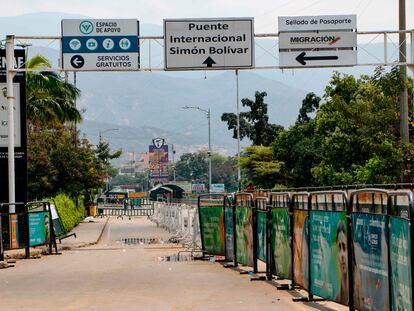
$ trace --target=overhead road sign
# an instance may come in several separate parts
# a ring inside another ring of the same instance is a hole
[[[281,66],[290,68],[295,67],[335,67],[356,65],[357,62],[356,51],[340,50],[321,50],[319,51],[305,51],[283,52],[279,52],[279,61]]]
[[[334,30],[357,29],[357,22],[356,15],[325,15],[323,16],[282,16],[278,18],[278,31],[281,32],[309,31],[324,30]]]
[[[63,70],[69,70],[92,71],[108,71],[139,70],[139,22],[135,19],[92,19],[88,20],[74,19],[64,19],[62,22],[62,50]]]
[[[356,15],[330,15],[326,16],[307,16],[285,17],[279,17],[279,65],[281,68],[326,67],[353,66],[357,64],[357,44],[356,21]]]
[[[329,32],[307,33],[302,32],[288,33],[280,33],[279,38],[279,49],[316,49],[325,48],[329,49],[338,48],[346,48],[353,47],[357,46],[357,32],[347,31],[349,32]]]
[[[204,18],[202,19],[164,19],[164,49],[165,57],[164,64],[165,70],[190,70],[233,69],[254,68],[254,18]]]

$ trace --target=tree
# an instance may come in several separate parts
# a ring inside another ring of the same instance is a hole
[[[302,124],[311,120],[311,118],[308,113],[312,113],[314,112],[319,108],[319,104],[321,100],[321,98],[317,96],[312,92],[307,94],[305,98],[302,102],[302,105],[299,111],[299,114],[296,123],[301,124]]]
[[[270,146],[273,141],[279,132],[283,130],[282,126],[274,124],[270,124],[269,121],[267,105],[264,101],[264,97],[267,96],[267,92],[260,92],[256,91],[255,96],[255,102],[247,98],[242,99],[242,103],[243,107],[247,107],[251,110],[247,112],[242,112],[239,114],[240,124],[240,139],[246,137],[250,139],[254,145]],[[233,113],[224,113],[221,118],[222,121],[227,122],[228,128],[229,130],[233,130],[233,138],[237,138],[237,115]]]
[[[399,103],[398,98],[401,85],[397,66],[387,73],[381,68],[376,69],[374,76],[363,76],[358,79],[352,76],[335,73],[325,91],[325,103],[321,106],[316,118],[316,131],[322,138],[321,145],[322,161],[313,168],[312,172],[319,184],[324,185],[359,183],[384,183],[411,180],[409,166],[412,145],[403,146],[399,141]]]
[[[274,187],[278,183],[284,182],[284,177],[283,172],[284,166],[283,162],[279,161],[275,161],[273,158],[272,147],[258,146],[251,146],[246,148],[242,155],[240,159],[240,163],[241,167],[245,170],[247,175],[249,179],[253,181],[255,185],[263,188],[270,189]]]
[[[176,176],[177,180],[188,180],[207,183],[208,181],[208,153],[205,151],[199,151],[195,153],[186,153],[181,156],[179,161],[176,162],[175,166],[176,172]]]
[[[51,125],[56,123],[75,122],[81,121],[82,117],[75,104],[76,98],[80,96],[80,91],[70,83],[63,80],[58,73],[47,71],[42,71],[38,72],[27,72],[27,117],[30,124],[37,127]],[[31,69],[35,69],[52,68],[50,63],[44,56],[38,55],[27,61],[26,68]]]

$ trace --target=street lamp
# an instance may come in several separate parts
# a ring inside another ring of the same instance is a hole
[[[99,144],[103,143],[102,142],[102,134],[110,131],[116,131],[120,129],[118,128],[109,128],[111,129],[107,129],[102,131],[99,130]]]
[[[207,110],[201,108],[196,106],[185,106],[181,108],[184,109],[196,109],[206,114],[208,121],[208,152],[209,170],[208,174],[209,186],[209,192],[211,192],[212,177],[212,173],[211,154],[211,122],[210,124],[211,117],[210,108]]]

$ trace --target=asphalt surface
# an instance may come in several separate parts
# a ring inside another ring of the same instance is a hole
[[[44,256],[39,259],[19,260],[13,268],[0,270],[0,310],[162,310],[326,310],[346,310],[346,308],[326,303],[310,304],[292,302],[292,293],[278,290],[266,282],[251,282],[248,275],[241,275],[235,270],[223,268],[221,264],[207,261],[189,261],[183,262],[161,261],[162,257],[176,254],[179,250],[176,245],[166,243],[171,234],[157,227],[145,218],[125,219],[117,219],[113,217],[105,224],[106,220],[99,220],[95,223],[83,223],[78,231],[78,240],[65,241],[67,249],[62,255]],[[158,244],[144,244],[149,241],[158,241]],[[98,228],[106,228],[103,232],[96,232]],[[128,246],[125,241],[136,243]]]

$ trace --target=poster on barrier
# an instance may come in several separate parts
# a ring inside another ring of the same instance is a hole
[[[49,212],[34,212],[29,214],[29,226],[30,242],[30,246],[35,246],[44,244],[49,243],[50,239],[50,227]]]
[[[262,261],[266,261],[266,231],[267,217],[267,213],[264,211],[259,211],[261,210],[257,211],[257,242],[258,240],[257,247],[257,255],[258,259]]]
[[[353,239],[352,243],[354,252],[353,265],[354,293],[354,301],[355,307],[359,310],[380,310],[389,311],[388,254],[388,236],[387,215],[354,213],[351,216],[353,235]]]
[[[236,252],[237,262],[247,266],[253,266],[253,221],[252,223],[253,212],[251,208],[245,207],[237,206],[235,211],[236,227]]]
[[[392,306],[392,311],[407,310],[413,310],[412,302],[411,259],[411,249],[410,226],[409,220],[392,216],[389,220],[390,240],[390,254],[391,284],[392,288],[391,292]]]
[[[225,256],[225,240],[224,217],[224,210],[223,206],[204,206],[199,208],[199,209],[204,250],[209,254],[214,255],[218,255]]]
[[[310,267],[312,276],[311,289],[312,293],[329,300],[335,301],[345,305],[349,303],[348,268],[348,259],[346,217],[346,212],[310,211],[310,235],[311,263]]]
[[[231,207],[227,207],[223,210],[225,210],[225,216],[224,214],[225,220],[225,255],[227,260],[232,261],[234,260],[234,237],[233,216],[233,211]]]
[[[289,223],[289,208],[275,208],[271,210],[272,242],[271,240],[273,260],[273,265],[272,269],[274,274],[281,278],[291,278],[291,248],[289,238],[290,234],[289,232],[290,228]]]
[[[19,248],[19,237],[18,222],[18,218],[17,214],[11,214],[9,217],[9,223],[10,245],[10,249],[15,249]]]
[[[293,240],[294,282],[299,285],[305,289],[308,289],[309,267],[308,260],[309,256],[308,235],[309,235],[308,228],[308,212],[305,210],[294,210],[293,215],[294,230],[293,235]]]

